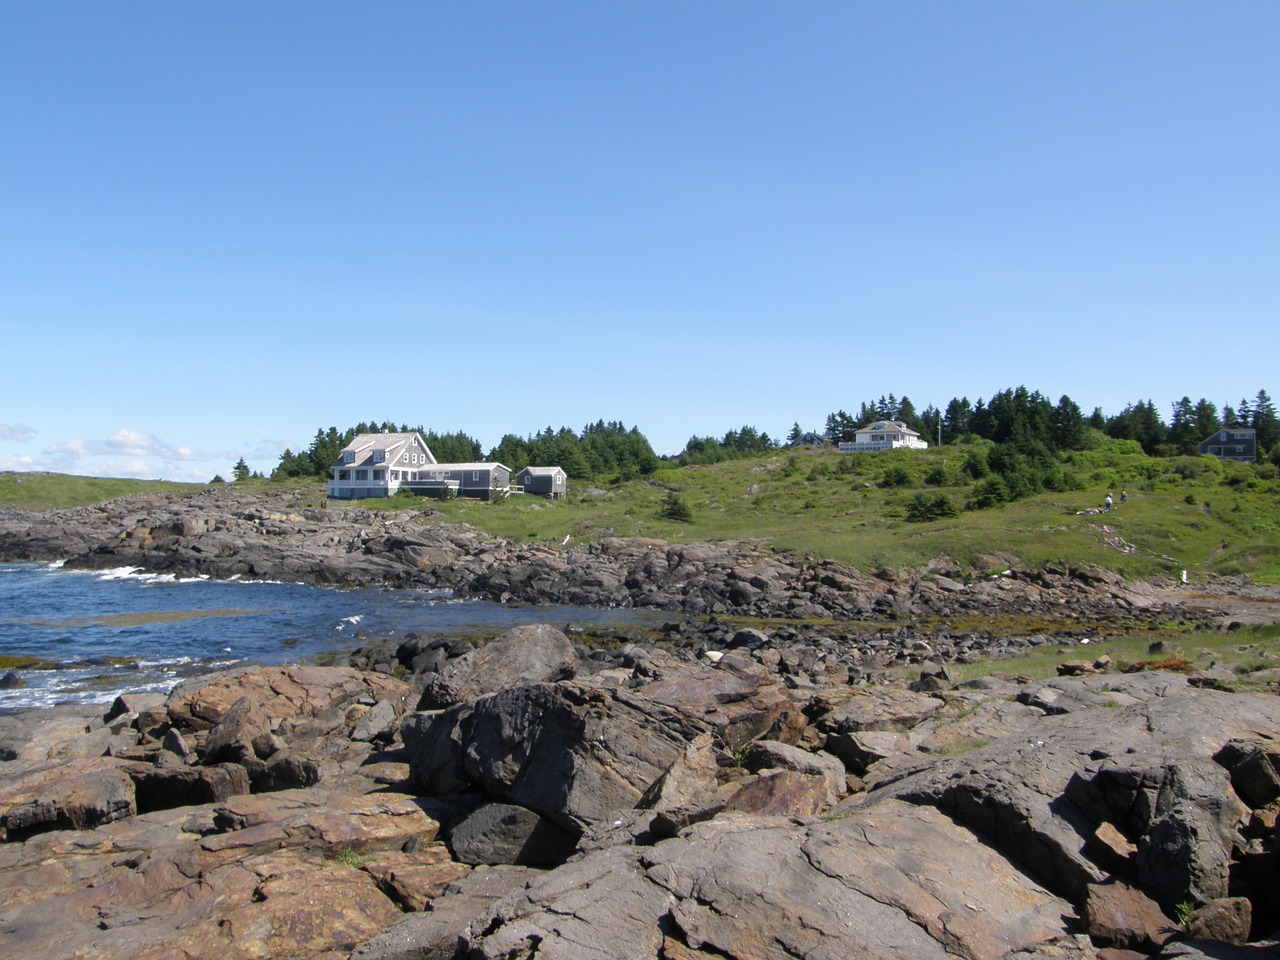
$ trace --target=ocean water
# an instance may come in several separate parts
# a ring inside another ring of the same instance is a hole
[[[368,638],[392,638],[412,632],[428,635],[507,627],[527,623],[618,625],[652,623],[662,615],[649,611],[557,606],[523,606],[457,599],[429,591],[375,589],[340,590],[288,583],[238,580],[181,579],[125,568],[106,571],[66,571],[57,564],[0,564],[0,677],[15,673],[22,685],[0,691],[0,711],[67,703],[109,703],[121,692],[166,691],[188,676],[238,664],[297,662],[356,649]]]

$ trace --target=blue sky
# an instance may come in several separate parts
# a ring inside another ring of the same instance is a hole
[[[206,481],[241,458],[268,473],[284,448],[305,449],[317,428],[385,419],[474,435],[487,451],[503,436],[614,419],[640,428],[660,453],[748,424],[777,436],[884,394],[908,395],[918,409],[1021,385],[1109,413],[1149,398],[1166,414],[1182,394],[1223,403],[1278,389],[1280,274],[1280,5],[1273,2],[675,2],[34,2],[0,3],[0,302],[6,374],[0,385],[0,468]]]

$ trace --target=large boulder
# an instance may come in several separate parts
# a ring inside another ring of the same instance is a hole
[[[654,718],[604,692],[572,683],[530,685],[507,690],[443,712],[411,714],[401,726],[414,784],[428,795],[476,788],[495,799],[525,807],[576,834],[616,810],[634,808],[647,787],[684,751],[684,740]]]
[[[426,687],[418,704],[420,710],[440,709],[528,683],[551,682],[572,677],[580,662],[574,646],[565,634],[545,624],[517,626],[469,653],[448,662]]]
[[[416,713],[405,718],[401,728],[415,786],[429,795],[476,790],[495,800],[523,806],[577,834],[616,811],[635,808],[650,786],[676,762],[699,736],[707,736],[723,750],[735,754],[760,737],[796,738],[806,722],[800,705],[768,671],[728,656],[715,668],[661,658],[637,663],[631,683],[619,685],[599,674],[587,680],[517,686],[444,711]]]

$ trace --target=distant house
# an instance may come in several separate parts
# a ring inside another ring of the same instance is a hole
[[[1257,458],[1257,438],[1255,429],[1239,427],[1224,428],[1200,443],[1198,452],[1202,455],[1212,455],[1220,459],[1247,462],[1255,462]]]
[[[419,433],[358,433],[342,451],[333,465],[328,497],[336,499],[354,499],[392,496],[401,490],[408,490],[416,494],[438,496],[447,493],[484,499],[507,496],[510,491],[510,469],[499,463],[439,464]]]
[[[855,435],[856,439],[854,443],[844,442],[839,443],[839,450],[845,452],[871,452],[899,448],[924,449],[928,448],[928,443],[921,439],[921,435],[900,421],[881,420],[858,429]]]
[[[828,444],[828,440],[824,435],[813,432],[805,432],[787,444],[788,447],[811,446],[820,446]]]
[[[516,473],[515,482],[525,493],[547,496],[553,499],[564,497],[567,491],[567,475],[563,469],[557,466],[527,466]]]

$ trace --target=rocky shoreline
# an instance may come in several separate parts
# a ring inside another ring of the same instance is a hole
[[[121,699],[103,716],[61,708],[0,719],[0,954],[37,960],[273,957],[306,960],[762,958],[1253,958],[1280,955],[1272,933],[1280,924],[1280,703],[1274,695],[1232,692],[1222,675],[1107,672],[1034,684],[995,679],[954,684],[939,667],[909,686],[865,684],[834,667],[799,676],[781,670],[767,646],[687,653],[639,643],[604,653],[584,648],[551,626],[530,626],[460,651],[429,671],[397,677],[345,667],[294,666],[247,669],[187,683],[169,695]]]
[[[385,585],[446,590],[460,597],[506,602],[652,608],[697,617],[715,616],[793,621],[801,631],[821,621],[837,642],[854,642],[886,632],[928,634],[928,638],[984,647],[989,639],[970,625],[985,619],[1025,625],[1028,632],[1080,637],[1171,621],[1216,623],[1280,620],[1280,594],[1230,582],[1193,590],[1168,581],[1130,582],[1100,567],[1055,567],[1025,572],[1012,558],[994,553],[977,576],[941,558],[913,571],[858,570],[836,563],[779,553],[748,541],[676,544],[656,540],[608,538],[582,544],[515,544],[464,525],[425,519],[409,511],[377,511],[333,505],[308,507],[297,489],[225,485],[187,496],[141,495],[77,509],[37,512],[0,508],[0,561],[64,561],[68,568],[100,569],[127,566],[180,576],[247,577],[326,585]]]
[[[185,682],[168,695],[121,698],[106,714],[71,707],[0,717],[0,954],[33,960],[202,958],[689,960],[693,958],[1091,958],[1280,956],[1280,699],[1241,691],[1229,671],[1119,673],[1105,658],[1065,663],[1056,681],[956,680],[950,665],[1027,646],[1177,621],[1220,625],[1273,619],[1274,596],[1234,583],[1206,593],[1158,583],[1131,584],[1101,569],[1022,572],[993,556],[989,575],[963,578],[942,559],[923,571],[868,572],[772,553],[753,543],[679,545],[617,540],[564,548],[510,544],[462,526],[421,522],[403,513],[303,507],[290,492],[213,490],[190,498],[140,497],[70,512],[0,512],[0,557],[187,574],[432,587],[508,602],[649,606],[673,612],[660,634],[591,638],[569,625],[520,627],[488,642],[442,637],[370,641],[340,665],[248,668]],[[1028,626],[1026,632],[973,628],[985,616]],[[914,664],[910,684],[889,667]]]

